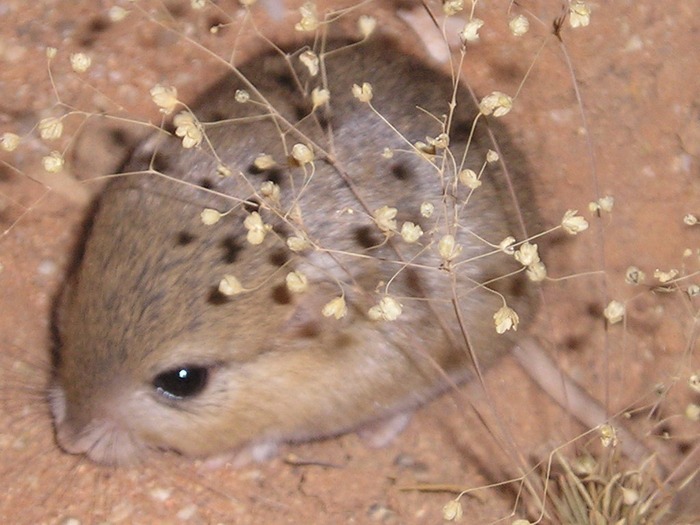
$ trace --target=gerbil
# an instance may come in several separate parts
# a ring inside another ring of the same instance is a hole
[[[474,372],[469,347],[482,367],[513,346],[513,330],[497,335],[493,316],[506,302],[526,324],[534,308],[532,289],[522,270],[522,266],[497,247],[508,235],[523,241],[522,218],[529,219],[533,205],[515,157],[509,185],[500,162],[485,162],[487,149],[493,149],[483,116],[470,134],[478,111],[473,102],[445,76],[382,39],[336,50],[322,57],[320,74],[312,77],[296,53],[289,62],[277,52],[259,57],[222,79],[192,107],[206,135],[200,146],[186,149],[176,136],[153,137],[136,151],[120,176],[104,189],[81,255],[56,312],[59,343],[50,397],[60,447],[71,453],[83,453],[99,463],[120,464],[139,460],[149,449],[169,449],[192,457],[207,457],[281,442],[314,439],[350,431],[408,411]],[[403,306],[396,320],[372,320],[367,312],[387,294]],[[291,293],[285,285],[287,273],[297,270],[309,280],[306,293]],[[321,315],[325,304],[342,295],[348,311],[341,319]],[[217,287],[226,274],[235,276],[246,290],[227,297]],[[482,185],[473,191],[457,180],[460,169],[469,168],[480,174]],[[399,233],[406,220],[420,226],[424,233],[416,243],[408,243]],[[450,233],[458,246],[451,262],[439,253],[439,240]],[[291,158],[294,144],[308,145],[316,157],[307,164]],[[314,87],[327,87],[331,101],[313,110],[310,94]],[[372,109],[353,95],[353,84],[373,86]],[[253,211],[270,227],[257,225],[260,245],[247,241]],[[227,213],[217,224],[204,225],[200,216],[205,207]],[[308,240],[306,249],[292,252],[286,243],[291,236]],[[384,206],[398,209],[394,221],[374,212]],[[266,180],[279,185],[279,197],[260,190]],[[274,166],[255,164],[263,152],[277,162]],[[420,211],[424,202],[435,207],[432,216]],[[428,137],[438,139],[436,144],[414,146]],[[513,199],[517,192],[524,209],[519,213]],[[461,158],[469,140],[466,164]],[[455,92],[456,109],[449,114]]]

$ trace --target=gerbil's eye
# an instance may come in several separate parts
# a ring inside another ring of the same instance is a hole
[[[206,367],[185,365],[158,374],[153,381],[153,385],[159,393],[171,399],[181,399],[194,396],[201,392],[205,387],[207,383],[209,371]]]

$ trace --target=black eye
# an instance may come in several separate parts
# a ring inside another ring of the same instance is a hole
[[[191,365],[185,365],[161,373],[156,376],[153,381],[153,385],[157,390],[160,393],[171,399],[181,399],[194,396],[201,392],[205,387],[207,383],[209,371],[206,367]]]

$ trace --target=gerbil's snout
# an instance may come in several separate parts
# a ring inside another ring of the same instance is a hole
[[[98,417],[93,417],[84,411],[78,414],[67,412],[65,393],[60,386],[56,386],[50,390],[49,400],[51,409],[54,419],[56,439],[61,449],[70,454],[84,454],[97,463],[109,465],[123,465],[137,462],[143,452],[143,446],[132,434],[127,427],[110,415]]]

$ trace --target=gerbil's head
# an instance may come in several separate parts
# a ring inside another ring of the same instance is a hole
[[[290,309],[282,300],[274,301],[259,294],[244,294],[231,300],[215,294],[216,286],[234,257],[253,272],[265,265],[249,263],[244,258],[261,254],[235,250],[225,238],[217,238],[197,219],[201,205],[187,207],[172,201],[161,202],[158,191],[133,190],[126,182],[123,187],[110,187],[102,203],[85,246],[82,259],[59,305],[57,319],[58,346],[49,397],[59,445],[69,453],[84,454],[98,463],[121,464],[137,461],[150,449],[169,449],[197,458],[232,450],[261,435],[274,424],[258,406],[270,406],[250,393],[258,392],[259,370],[250,364],[265,361],[259,354],[269,351],[275,320],[283,318]],[[231,221],[231,228],[221,229],[227,235],[236,235],[239,221]],[[268,314],[264,330],[260,325],[261,312]]]

